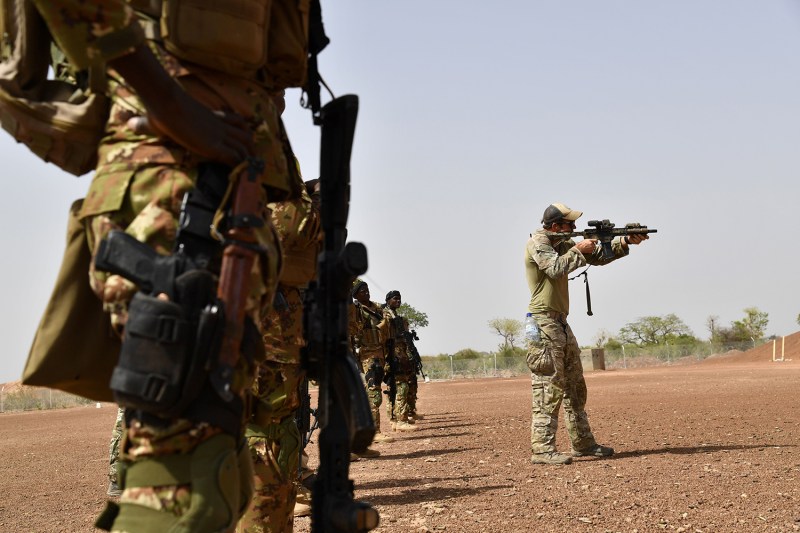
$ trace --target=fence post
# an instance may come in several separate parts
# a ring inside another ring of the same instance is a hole
[[[451,375],[451,380],[455,379],[454,378],[453,363],[453,355],[449,355],[450,359]]]

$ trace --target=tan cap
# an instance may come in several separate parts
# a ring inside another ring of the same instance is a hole
[[[584,213],[581,211],[573,210],[561,203],[554,203],[546,208],[543,215],[542,222],[545,226],[548,226],[554,222],[561,220],[575,221]]]

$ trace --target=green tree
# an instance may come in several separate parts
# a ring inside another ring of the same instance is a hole
[[[642,317],[622,327],[619,332],[619,337],[622,342],[644,346],[662,344],[669,342],[690,342],[695,340],[690,328],[678,317],[674,313],[662,316],[650,316]]]
[[[765,331],[769,321],[768,317],[768,313],[761,311],[755,307],[744,308],[745,317],[741,320],[735,321],[731,324],[733,332],[737,339],[743,341],[752,340],[756,341],[761,339],[765,336]]]
[[[523,328],[522,322],[518,320],[509,318],[496,318],[488,321],[488,325],[493,333],[503,338],[503,344],[500,345],[500,349],[504,350],[509,347],[514,348],[514,344]]]
[[[398,309],[398,314],[402,315],[408,320],[410,329],[415,329],[427,327],[429,325],[428,316],[426,313],[417,310],[406,302],[403,302]]]

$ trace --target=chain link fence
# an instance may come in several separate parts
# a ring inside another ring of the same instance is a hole
[[[645,347],[628,346],[613,350],[605,348],[605,363],[607,369],[666,364],[671,364],[688,357],[700,361],[712,355],[726,353],[730,351],[746,351],[758,346],[772,341],[770,338],[759,341],[742,343],[715,344],[711,343],[698,343],[691,345],[660,345]],[[524,355],[505,357],[486,354],[480,357],[465,359],[444,356],[430,357],[423,357],[423,366],[426,376],[432,380],[527,376],[529,372]],[[590,349],[584,349],[584,354],[590,357]]]
[[[51,389],[35,388],[29,388],[27,387],[9,392],[4,389],[0,391],[0,413],[18,411],[24,411],[66,408],[92,404],[94,402],[85,398],[60,391]]]

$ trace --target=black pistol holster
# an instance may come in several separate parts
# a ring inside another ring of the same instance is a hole
[[[211,237],[211,226],[214,215],[224,195],[229,169],[220,165],[210,164],[201,167],[196,188],[184,197],[174,253],[168,256],[159,255],[149,246],[122,231],[112,231],[100,245],[95,262],[96,268],[123,276],[137,284],[140,289],[130,302],[119,361],[112,374],[110,387],[118,404],[139,418],[155,424],[177,417],[211,423],[234,435],[240,432],[243,406],[238,396],[222,398],[208,380],[218,362],[224,326],[224,309],[216,294],[218,270],[223,249],[222,243]],[[242,347],[243,356],[252,361],[258,357],[252,350],[264,350],[256,325],[248,318],[245,323]],[[160,293],[166,295],[167,299],[159,298]]]

